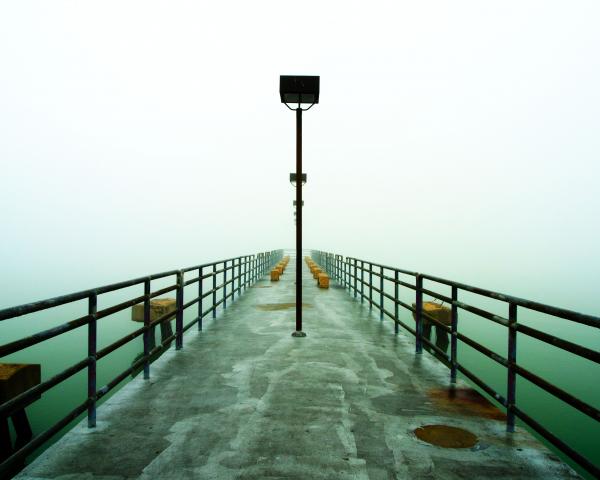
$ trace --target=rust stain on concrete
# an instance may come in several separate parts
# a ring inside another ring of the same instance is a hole
[[[484,397],[477,391],[471,388],[441,388],[439,389],[431,389],[427,392],[429,397],[431,398],[437,407],[458,414],[468,416],[477,416],[497,420],[506,421],[506,415]]]
[[[470,448],[476,445],[478,440],[475,434],[460,428],[444,425],[427,425],[414,430],[415,435],[421,440],[436,446],[444,448]]]

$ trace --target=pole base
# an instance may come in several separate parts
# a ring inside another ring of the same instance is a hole
[[[305,332],[301,331],[295,331],[290,335],[293,337],[305,337],[308,335]]]

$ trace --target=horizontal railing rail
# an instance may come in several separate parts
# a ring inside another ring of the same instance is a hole
[[[44,431],[36,435],[13,452],[3,452],[3,460],[0,464],[0,478],[4,478],[29,455],[49,440],[83,412],[87,411],[88,427],[96,427],[96,403],[133,373],[143,369],[144,380],[150,378],[150,364],[175,341],[176,350],[183,348],[183,334],[194,325],[202,331],[203,319],[209,315],[216,319],[218,307],[226,310],[228,301],[232,302],[269,271],[272,266],[282,258],[282,249],[247,255],[160,273],[57,297],[0,310],[0,322],[87,299],[88,306],[86,315],[0,346],[0,358],[87,325],[88,355],[59,373],[12,398],[0,405],[0,421],[38,401],[42,395],[82,370],[87,369],[87,390],[85,400]],[[143,326],[98,350],[98,320],[143,303]],[[143,355],[102,387],[97,387],[96,370],[97,362],[142,335],[143,340]],[[104,309],[98,310],[98,296],[131,287],[143,285],[143,294]],[[151,321],[150,303],[152,299],[170,292],[176,292],[175,309]],[[151,348],[150,334],[154,335],[154,328],[175,319],[175,332],[163,338],[160,344]],[[167,279],[174,276],[175,284],[152,291],[152,281]],[[198,284],[198,294],[186,302],[184,298],[184,287]],[[184,311],[196,304],[197,310],[194,319],[183,325]],[[211,298],[211,306],[203,311],[203,299]],[[184,281],[184,273],[197,272],[194,277]],[[213,279],[209,289],[205,289],[205,280],[211,283],[209,279]]]
[[[424,344],[450,369],[450,381],[455,384],[458,371],[502,405],[506,410],[507,432],[514,432],[516,417],[595,477],[600,477],[600,468],[525,412],[517,405],[516,377],[522,377],[551,395],[581,412],[597,422],[600,422],[600,410],[517,363],[517,334],[525,335],[595,363],[600,363],[600,352],[566,340],[518,322],[518,308],[534,311],[597,329],[600,328],[600,318],[595,316],[555,307],[433,276],[359,259],[321,251],[313,251],[312,255],[316,262],[324,267],[328,274],[346,288],[356,298],[379,310],[380,319],[387,317],[393,321],[395,333],[402,327],[415,336],[416,354],[422,353]],[[459,330],[459,309],[490,321],[507,329],[507,357],[501,356]],[[474,349],[506,369],[506,392],[500,393],[469,369],[458,361],[458,341]],[[509,308],[505,317],[459,300],[460,291],[475,294],[505,303]],[[422,306],[424,294],[451,305],[450,325],[446,325],[427,313]],[[425,320],[450,337],[450,354],[430,340],[424,333]],[[423,286],[425,280],[451,288],[451,296],[444,295]],[[414,292],[414,304],[410,305],[400,299],[399,290],[401,286]],[[414,328],[401,321],[399,313],[400,307],[412,312],[414,317]],[[385,309],[384,298],[393,303],[393,312]],[[399,279],[401,275],[411,277],[414,283]]]

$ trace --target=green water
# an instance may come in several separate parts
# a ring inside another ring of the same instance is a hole
[[[595,407],[600,409],[600,366],[523,335],[518,334],[517,360],[519,364]],[[596,464],[600,464],[600,451],[595,440],[600,438],[600,424],[548,394],[528,381],[519,378],[517,384],[517,403],[521,409]],[[2,362],[25,363],[40,363],[42,367],[42,379],[46,380],[87,356],[87,327],[80,328],[4,358]],[[85,399],[87,390],[87,373],[83,370],[43,395],[41,399],[27,409],[34,433],[38,434],[48,428]],[[3,344],[52,327],[87,314],[87,300],[74,303],[6,321],[0,323],[0,336]],[[596,350],[600,345],[600,331],[570,322],[519,308],[519,322]],[[459,331],[503,356],[507,357],[507,333],[505,328],[465,311],[459,311]],[[459,342],[458,361],[500,393],[506,397],[506,373],[504,368],[470,347]],[[134,358],[142,351],[142,339],[139,337],[97,362],[97,384],[100,388],[129,366]],[[98,321],[98,350],[140,327],[139,323],[132,322],[130,308]],[[461,291],[459,300],[505,317],[508,309],[505,303]],[[139,285],[98,297],[98,311],[143,294],[143,286]],[[152,282],[152,291],[174,284],[175,276]],[[414,301],[414,291],[400,287],[400,299],[409,304]],[[197,297],[198,285],[191,285],[185,288],[185,301]],[[444,295],[450,295],[450,288],[426,283],[424,288],[430,288]],[[185,311],[184,324],[196,317],[198,307],[192,306]],[[410,312],[400,308],[400,319],[408,325],[414,324]],[[394,311],[393,303],[385,298],[384,306],[390,313]],[[205,280],[204,292],[212,288],[212,281]],[[203,311],[211,305],[211,298],[204,300]],[[60,433],[65,432],[84,416],[83,414]],[[385,291],[393,295],[392,285],[385,285]],[[388,328],[393,331],[392,321],[387,320]],[[196,273],[191,271],[185,279],[192,278]],[[379,302],[378,295],[374,291],[373,298]],[[591,477],[576,467],[583,476]],[[408,276],[405,281],[412,283]]]

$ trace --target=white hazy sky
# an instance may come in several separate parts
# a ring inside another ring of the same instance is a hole
[[[294,245],[293,190],[286,177],[294,168],[294,115],[278,102],[279,74],[321,75],[321,103],[304,115],[304,163],[309,181],[305,189],[305,246],[379,261],[598,314],[591,300],[600,298],[599,154],[600,148],[600,2],[594,1],[248,1],[166,1],[8,1],[0,3],[0,307],[214,259]]]

